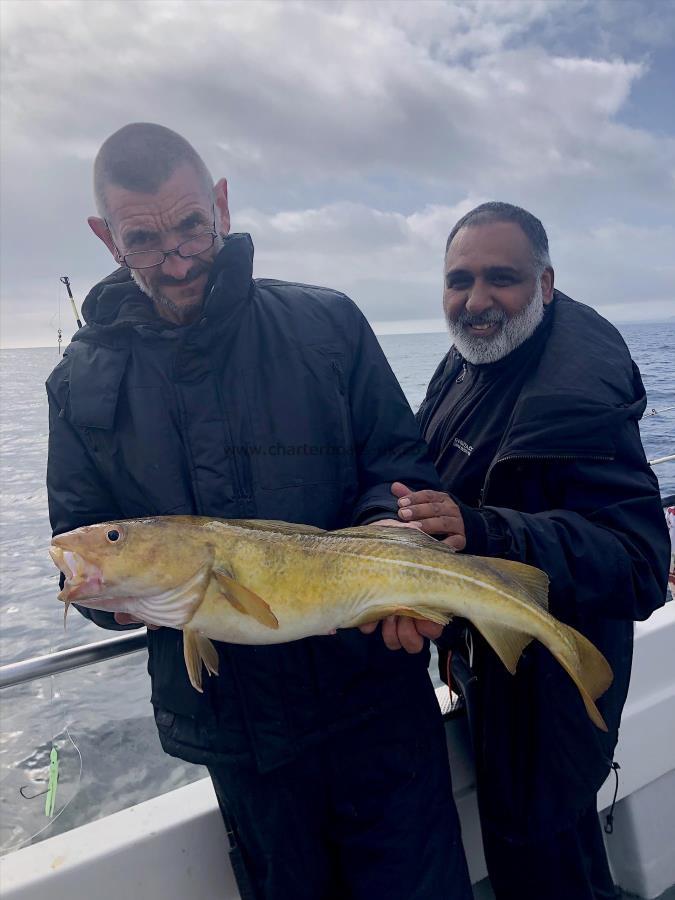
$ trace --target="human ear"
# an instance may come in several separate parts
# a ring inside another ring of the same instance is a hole
[[[552,267],[547,267],[540,277],[544,305],[550,304],[553,298],[554,286],[554,271]]]
[[[115,260],[119,263],[121,262],[118,252],[109,229],[104,219],[99,217],[90,216],[87,220],[90,227],[94,233],[106,246]]]
[[[217,213],[216,224],[220,234],[225,235],[229,234],[231,225],[228,201],[227,180],[222,177],[216,184],[214,188],[214,196]]]

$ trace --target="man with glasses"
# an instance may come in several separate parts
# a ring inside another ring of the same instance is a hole
[[[213,182],[200,156],[182,137],[159,125],[131,124],[105,141],[94,163],[94,185],[99,214],[88,222],[121,267],[91,291],[82,306],[85,323],[48,381],[50,416],[48,490],[53,533],[112,519],[178,514],[284,520],[331,529],[398,518],[391,483],[398,477],[419,490],[439,486],[411,412],[364,317],[347,297],[331,290],[252,277],[253,249],[249,235],[231,234],[226,181]],[[257,647],[218,644],[220,676],[205,680],[203,695],[191,688],[183,661],[181,632],[162,627],[148,632],[152,701],[161,742],[166,752],[209,767],[231,842],[233,863],[244,900],[373,900],[469,900],[471,892],[452,795],[443,727],[427,671],[428,656],[390,655],[377,635],[367,636],[356,629],[282,645]],[[105,628],[138,627],[130,615],[80,610]]]

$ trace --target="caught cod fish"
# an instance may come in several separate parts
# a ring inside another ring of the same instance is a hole
[[[59,600],[98,610],[129,613],[151,624],[183,630],[185,662],[192,686],[202,691],[202,663],[210,674],[218,674],[218,655],[211,640],[245,644],[280,643],[362,625],[395,614],[446,624],[455,614],[470,621],[491,646],[508,670],[514,674],[522,651],[534,638],[542,643],[575,681],[591,720],[602,730],[607,728],[594,702],[610,685],[613,673],[604,657],[583,635],[552,617],[547,610],[548,578],[541,570],[517,562],[459,554],[417,529],[379,526],[363,526],[328,532],[315,527],[261,520],[228,520],[186,516],[170,516],[96,524],[54,537],[49,552],[66,579]]]

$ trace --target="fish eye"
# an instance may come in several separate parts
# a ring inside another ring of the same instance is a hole
[[[107,539],[111,542],[116,542],[121,537],[119,530],[115,529],[112,529],[107,532]]]

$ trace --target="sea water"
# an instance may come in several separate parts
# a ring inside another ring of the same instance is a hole
[[[14,848],[40,831],[42,838],[121,809],[205,775],[205,770],[167,757],[160,748],[151,714],[145,653],[136,654],[4,690],[0,698],[2,709],[0,740],[0,851]],[[58,574],[46,552],[50,540],[45,480],[48,428],[44,380],[59,359],[55,348],[0,351],[0,456],[2,472],[0,507],[0,660],[3,664],[112,636],[72,611],[64,633],[61,604],[56,602]],[[654,408],[659,414],[643,418],[640,430],[649,460],[675,452],[675,411],[658,412],[675,404],[675,373],[674,369],[675,323],[624,325],[620,329],[642,373],[648,397],[648,412]],[[380,342],[414,410],[419,406],[432,373],[449,346],[446,333],[381,336]],[[52,741],[62,757],[56,811],[62,813],[51,825],[44,816],[44,789]],[[675,463],[655,467],[663,495],[675,493]]]

